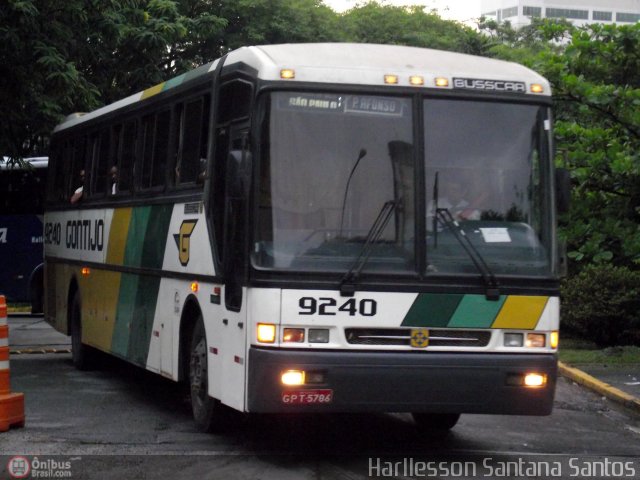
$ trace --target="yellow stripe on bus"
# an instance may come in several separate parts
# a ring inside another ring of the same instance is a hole
[[[150,97],[155,95],[161,92],[164,86],[164,82],[147,89],[142,92],[141,100],[143,100]]]
[[[129,228],[132,212],[132,208],[122,208],[114,210],[107,247],[106,264],[122,265],[124,261],[124,257]]]
[[[547,296],[519,296],[509,295],[491,327],[492,328],[517,329],[534,329],[536,326],[543,312],[548,300]]]

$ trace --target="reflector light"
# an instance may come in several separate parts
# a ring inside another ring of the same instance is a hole
[[[388,74],[384,76],[384,82],[387,84],[398,84],[399,80],[399,77],[396,75],[390,74]]]
[[[414,86],[420,86],[424,85],[424,78],[421,76],[411,76],[409,79],[409,83]]]
[[[308,336],[308,341],[311,343],[329,343],[330,337],[329,329],[309,329]]]
[[[263,324],[259,323],[257,326],[257,340],[262,343],[274,343],[276,336],[276,326],[273,324]]]
[[[304,342],[305,336],[305,330],[297,328],[284,328],[283,334],[282,341],[292,343],[300,343]]]
[[[523,333],[504,333],[504,346],[509,347],[523,347]]]
[[[305,381],[305,372],[298,370],[289,370],[282,373],[281,377],[281,381],[283,385],[291,386],[295,386],[304,385]]]
[[[435,79],[435,86],[438,87],[447,87],[449,86],[449,82],[448,78],[444,77],[438,77],[436,78]]]
[[[530,89],[531,92],[534,93],[543,93],[544,91],[544,87],[540,84],[531,84]]]
[[[550,333],[550,347],[554,349],[557,349],[559,344],[559,333],[558,331],[554,331]]]
[[[526,339],[526,344],[525,342],[526,347],[533,348],[541,348],[545,347],[545,334],[535,333],[528,333]]]
[[[291,69],[281,69],[280,74],[281,79],[286,79],[286,80],[295,78],[295,70]]]
[[[199,286],[198,282],[192,282],[190,286],[192,292],[197,293],[199,290]]]
[[[528,387],[541,387],[545,385],[547,381],[546,375],[537,373],[530,373],[525,375],[524,380],[524,385]]]
[[[91,272],[89,267],[82,267],[81,271],[81,275],[85,277],[89,276]]]

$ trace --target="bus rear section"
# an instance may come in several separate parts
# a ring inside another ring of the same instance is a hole
[[[24,158],[24,165],[10,164],[6,158],[0,164],[0,189],[3,193],[0,208],[0,259],[3,266],[0,270],[0,282],[2,293],[11,305],[30,304],[32,313],[41,313],[43,309],[43,215],[48,157]]]

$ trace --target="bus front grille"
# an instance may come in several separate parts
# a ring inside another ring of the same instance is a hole
[[[361,345],[384,346],[411,346],[411,329],[405,328],[348,328],[344,330],[348,344]],[[487,346],[491,338],[491,331],[470,330],[456,329],[429,329],[429,339],[428,346],[433,347],[483,347]]]

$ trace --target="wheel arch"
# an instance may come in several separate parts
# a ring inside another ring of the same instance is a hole
[[[202,310],[198,301],[194,295],[190,295],[186,300],[181,315],[179,329],[178,373],[178,381],[181,382],[188,379],[189,357],[189,348],[192,334],[198,317],[202,315]]]

